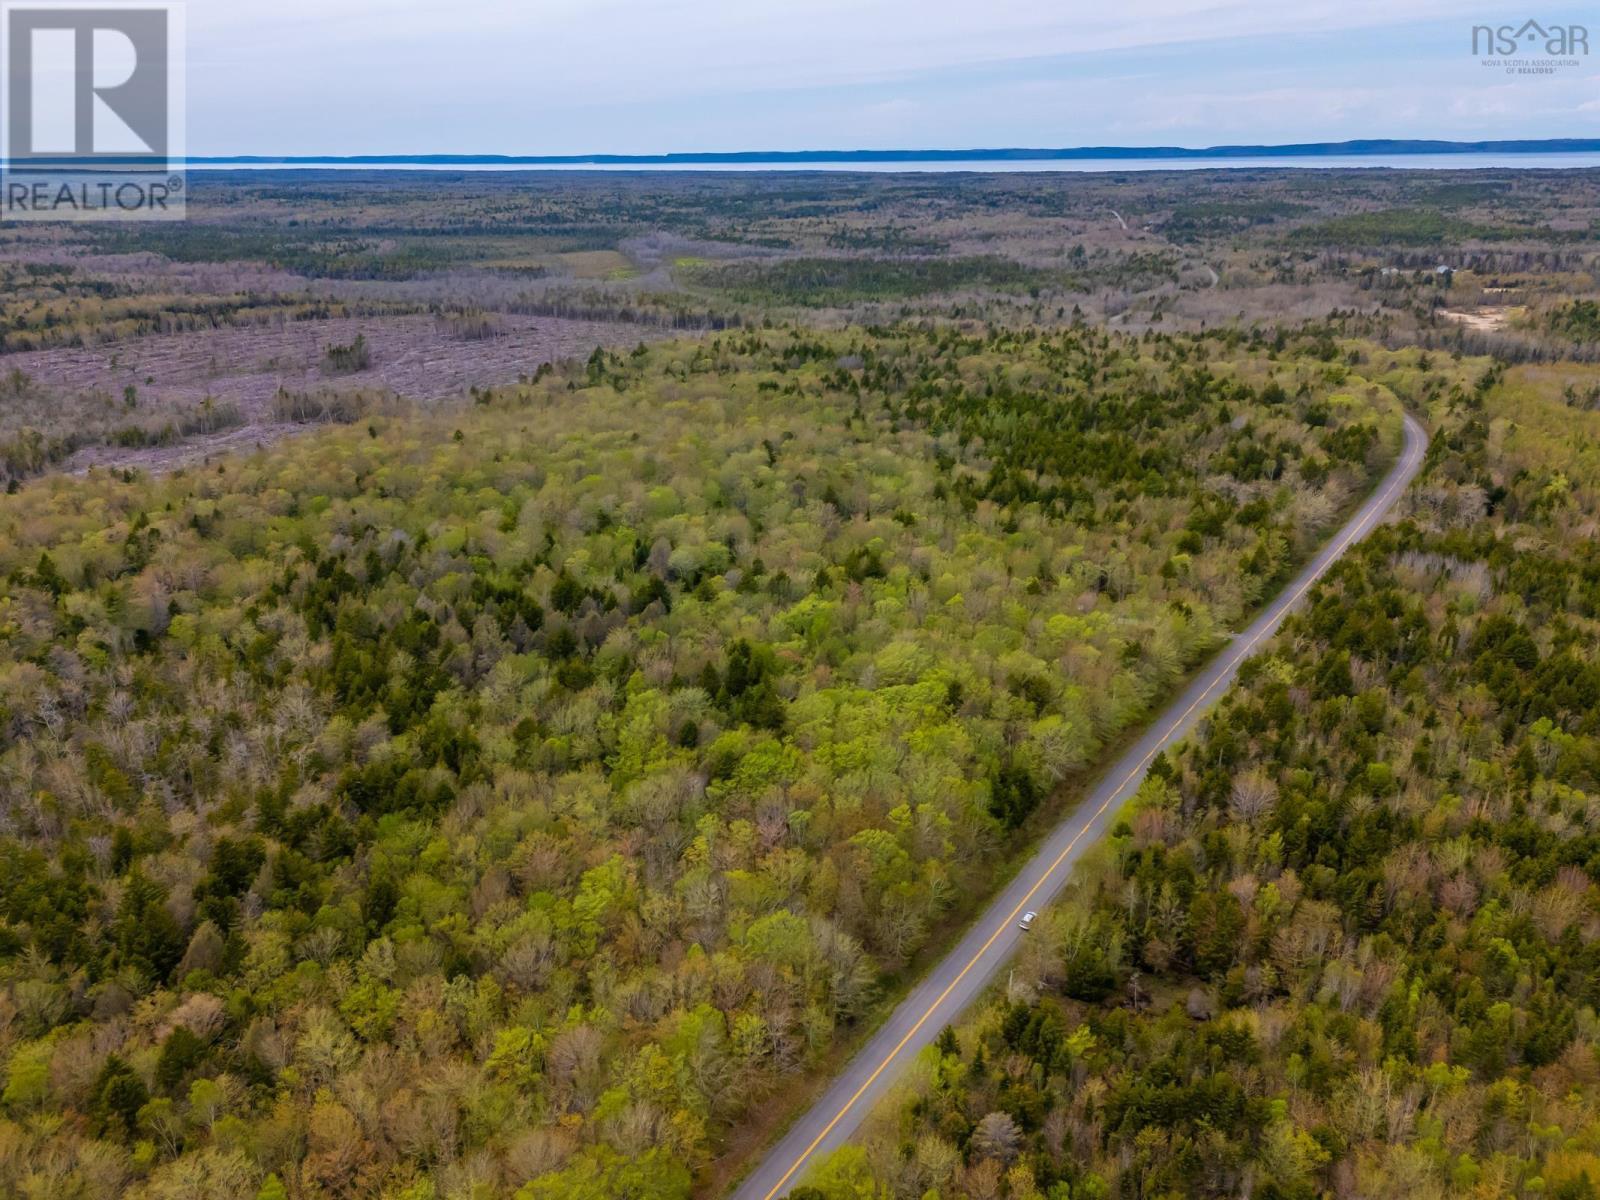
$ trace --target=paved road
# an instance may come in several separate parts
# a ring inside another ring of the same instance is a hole
[[[1258,618],[1231,642],[1112,767],[1100,785],[1054,831],[1027,864],[972,925],[968,933],[901,1004],[812,1107],[733,1193],[733,1200],[775,1200],[803,1182],[807,1166],[848,1140],[901,1069],[959,1015],[1000,972],[1023,935],[1016,926],[1023,911],[1044,908],[1060,891],[1078,859],[1103,834],[1124,802],[1134,794],[1150,761],[1161,750],[1181,740],[1231,684],[1241,663],[1274,633],[1311,586],[1344,552],[1383,520],[1421,469],[1428,437],[1419,424],[1407,416],[1403,452],[1379,488],[1351,520]]]

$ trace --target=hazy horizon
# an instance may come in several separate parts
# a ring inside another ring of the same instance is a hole
[[[780,166],[790,163],[890,165],[897,163],[947,163],[980,162],[998,167],[1055,161],[1067,164],[1074,162],[1140,161],[1142,156],[1176,163],[1202,163],[1234,158],[1249,161],[1289,158],[1313,161],[1341,158],[1473,158],[1498,155],[1539,157],[1600,154],[1600,137],[1529,139],[1420,139],[1373,137],[1338,142],[1061,146],[912,146],[865,149],[842,146],[781,150],[753,147],[707,151],[622,154],[599,152],[553,155],[460,150],[398,152],[387,154],[221,154],[189,157],[192,163],[352,163],[375,162],[457,164],[516,164],[725,165]]]

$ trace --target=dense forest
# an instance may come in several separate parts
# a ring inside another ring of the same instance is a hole
[[[1426,472],[1394,523],[1345,558],[1181,752],[1157,760],[1133,807],[1032,938],[1011,980],[925,1055],[898,1096],[878,1113],[866,1148],[848,1148],[822,1167],[801,1197],[969,1197],[973,1200],[1091,1200],[1181,1197],[1537,1197],[1586,1200],[1600,1194],[1600,566],[1595,543],[1600,417],[1568,407],[1558,393],[1594,383],[1589,369],[1489,372],[1478,387],[1408,395],[1437,427]]]
[[[933,1200],[1460,1195],[1576,1200],[1600,1194],[1594,716],[1600,370],[1600,172],[1273,170],[1087,174],[203,172],[192,177],[186,223],[9,228],[0,249],[0,1196],[648,1200],[717,1195],[938,954],[1149,712],[1312,552],[1394,452],[1403,403],[1437,431],[1427,474],[1392,525],[1328,579],[1189,745],[1158,764],[1136,807],[1031,936],[1006,985],[940,1039],[859,1143],[807,1180],[809,1200]]]
[[[832,334],[775,330],[607,353],[425,413],[383,413],[160,479],[120,470],[20,484],[0,515],[0,1194],[45,1197],[682,1197],[738,1121],[872,1014],[897,970],[992,882],[1031,825],[1283,576],[1383,465],[1399,432],[1395,389],[1421,370],[1305,339],[901,329]],[[1502,653],[1533,696],[1588,678],[1541,642],[1566,636],[1547,624]],[[1296,834],[1274,874],[1285,910],[1346,891],[1339,861],[1288,870],[1314,839]],[[1381,720],[1349,753],[1375,745],[1388,711],[1364,652],[1317,670]],[[1150,848],[1150,888],[1188,900],[1207,867],[1183,857],[1177,818],[1170,853]],[[1112,990],[1135,957],[1158,955],[1100,916],[1087,939]],[[1299,711],[1278,692],[1228,742],[1233,764]],[[1223,1007],[1265,985],[1216,950],[1203,960]],[[1301,807],[1320,832],[1357,800],[1306,787]],[[1097,1055],[1138,1027],[1139,1016],[1110,1009],[1092,1020]],[[1571,1012],[1571,986],[1524,1000],[1505,1020]],[[1498,835],[1537,840],[1551,818],[1530,802]],[[1520,996],[1510,964],[1485,985],[1484,1014]],[[1401,827],[1374,814],[1366,871]],[[1053,1118],[1028,1100],[1018,1139]],[[1228,1053],[1262,1054],[1257,1042],[1219,1032]],[[1175,790],[1203,777],[1187,759],[1170,774]],[[1554,707],[1545,737],[1567,737],[1566,707]],[[1315,1057],[1315,1089],[1344,1079]],[[951,1155],[974,1154],[969,1137],[947,1131]],[[1514,955],[1536,953],[1507,915]],[[1191,953],[1174,930],[1169,964]]]

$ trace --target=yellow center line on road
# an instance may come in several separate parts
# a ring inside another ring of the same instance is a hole
[[[910,1029],[799,1156],[762,1200],[774,1200],[820,1145],[891,1064],[979,962],[1072,852],[1090,828],[1138,777],[1183,723],[1201,706],[1236,667],[1272,629],[1271,623],[1236,649],[1225,670],[1171,723],[1162,738],[1128,773],[1050,865],[1041,874],[1021,900]],[[1406,482],[1404,468],[1410,447],[1404,446],[1395,478],[1381,494],[1378,502],[1366,516],[1357,520],[1335,544],[1323,567],[1312,573],[1282,605],[1284,616],[1341,556],[1354,540],[1365,535],[1375,520],[1385,514],[1394,492]]]

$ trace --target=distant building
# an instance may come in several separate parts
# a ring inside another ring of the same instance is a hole
[[[1432,273],[1443,281],[1447,286],[1452,282],[1455,268],[1442,264],[1435,267]],[[1381,278],[1393,278],[1411,274],[1415,277],[1415,273],[1409,272],[1402,268],[1391,266],[1380,267],[1379,274]]]

